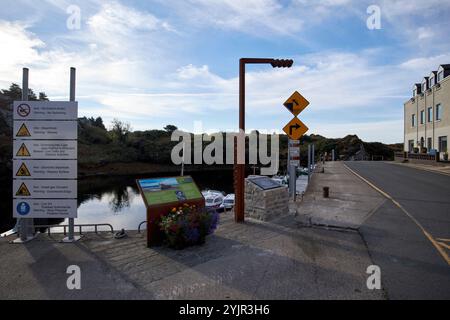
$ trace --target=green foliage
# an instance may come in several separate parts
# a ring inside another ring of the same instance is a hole
[[[125,143],[127,140],[131,130],[131,124],[127,123],[115,118],[112,122],[112,126],[110,131],[112,139],[116,142]]]
[[[22,90],[20,86],[18,84],[12,83],[9,88],[10,89],[1,90],[1,93],[6,96],[10,98],[11,102],[15,100],[22,100]],[[28,94],[28,100],[35,101],[37,101],[38,99],[36,95],[33,90],[29,87]],[[39,94],[39,98],[44,98],[39,100],[48,100],[48,99],[44,92],[40,92]]]
[[[171,133],[179,128],[175,127],[177,126],[171,125],[167,125],[164,127],[164,131],[165,130],[170,133]]]

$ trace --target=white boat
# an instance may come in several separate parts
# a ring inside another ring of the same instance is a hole
[[[205,204],[206,208],[211,208],[216,209],[220,208],[221,204],[222,204],[224,199],[224,195],[222,192],[214,190],[204,190],[206,191],[202,191],[202,194],[205,199]]]
[[[227,194],[223,200],[222,205],[221,203],[220,208],[227,209],[232,209],[234,207],[235,201],[235,194]]]

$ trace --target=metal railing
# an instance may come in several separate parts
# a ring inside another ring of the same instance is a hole
[[[112,225],[107,223],[102,223],[98,224],[77,224],[73,227],[78,228],[80,236],[81,235],[83,234],[83,227],[93,227],[96,234],[98,234],[98,228],[101,227],[107,227],[110,229],[111,233],[114,233],[114,229]],[[56,228],[63,228],[63,234],[67,236],[67,229],[70,225],[35,225],[34,228],[35,230],[39,228],[46,228],[49,236],[51,235],[51,229]]]
[[[143,221],[139,224],[138,229],[138,233],[142,232],[141,231],[141,226],[145,223],[147,223],[147,221]]]

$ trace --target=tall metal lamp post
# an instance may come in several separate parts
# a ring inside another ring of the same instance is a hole
[[[245,64],[270,64],[274,68],[290,68],[293,64],[293,60],[287,59],[257,58],[241,58],[239,62],[239,129],[245,133]],[[235,205],[234,209],[235,213],[235,222],[244,222],[244,194],[245,164],[239,163],[236,160],[234,167],[234,179],[235,201]],[[237,150],[236,142],[235,144],[235,150]]]

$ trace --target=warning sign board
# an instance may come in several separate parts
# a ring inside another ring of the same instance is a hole
[[[14,120],[76,120],[77,118],[78,103],[70,101],[15,101],[13,107],[15,111],[14,114]]]
[[[299,92],[295,91],[286,101],[284,105],[295,117],[309,105],[309,101],[304,98]]]
[[[55,141],[32,140],[22,141],[18,140],[14,140],[13,147],[13,155],[15,159],[77,159],[77,141],[73,140],[63,141],[53,140]]]
[[[15,130],[13,131],[17,132],[15,136],[18,137],[30,137],[31,135],[25,123],[22,123],[17,131]]]
[[[33,198],[77,198],[77,180],[31,180],[17,179],[13,181],[13,193],[16,198],[24,197]]]
[[[48,139],[46,140],[63,139],[73,140],[77,139],[77,121],[14,121],[14,138],[17,139]]]
[[[27,177],[31,176],[30,172],[26,165],[22,161],[22,163],[16,173],[16,176],[19,177]]]
[[[296,117],[294,117],[283,129],[283,131],[287,134],[290,139],[296,140],[300,139],[301,136],[308,131],[308,127],[304,124]]]
[[[18,188],[14,188],[14,190],[18,190],[15,192],[15,196],[20,197],[27,197],[31,196],[31,192],[30,194],[29,190],[24,182],[22,182]]]
[[[75,218],[77,214],[77,133],[78,122],[77,118],[78,108],[77,102],[38,101],[15,101],[13,107],[13,216],[24,218]]]
[[[15,178],[28,179],[77,179],[77,160],[19,160],[13,160],[13,170],[15,173]]]
[[[21,144],[16,153],[16,156],[21,157],[30,157],[31,155],[28,149],[25,144],[26,143],[21,143]]]
[[[18,218],[77,218],[77,199],[13,199],[13,217]]]

